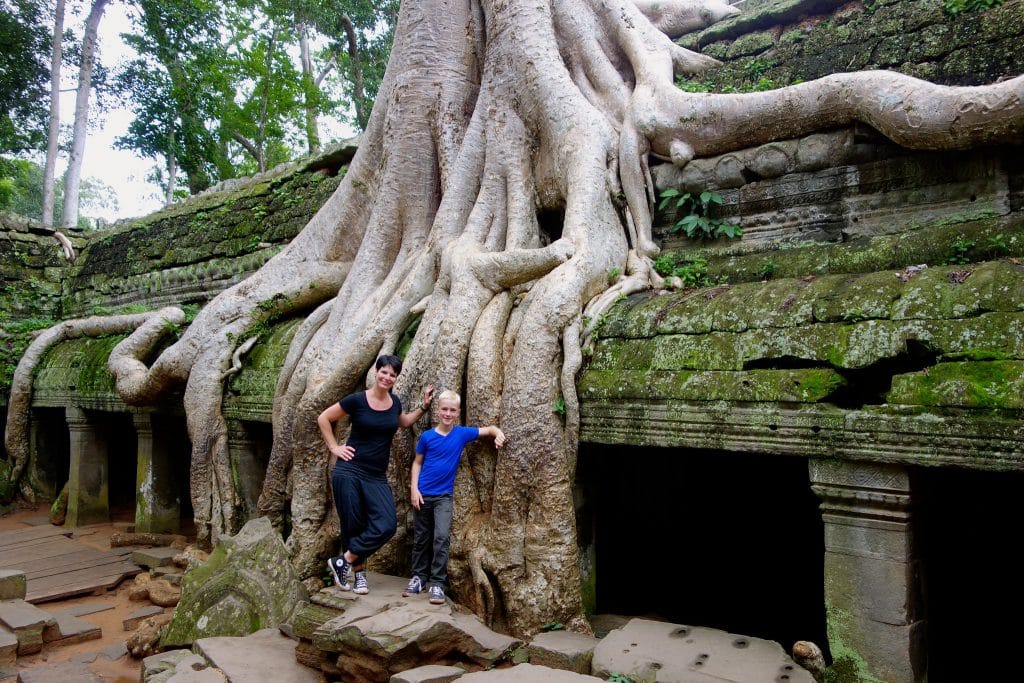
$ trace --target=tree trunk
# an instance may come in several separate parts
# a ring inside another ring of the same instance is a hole
[[[362,127],[368,123],[364,105],[365,93],[357,32],[351,19],[347,14],[342,14],[340,20],[345,31],[347,39],[348,52],[352,65],[353,105],[356,111],[357,122]]]
[[[46,158],[44,167],[43,190],[43,204],[41,220],[45,226],[53,227],[54,223],[53,218],[55,202],[55,173],[56,161],[59,149],[60,119],[60,84],[62,60],[62,47],[65,4],[64,0],[56,0],[53,38],[51,54],[50,111]]]
[[[306,22],[302,21],[297,21],[297,28],[299,35],[300,57],[303,81],[303,85],[305,120],[305,129],[308,153],[312,154],[320,150],[320,138],[318,126],[317,102],[319,89],[319,80],[314,77]]]
[[[89,102],[92,86],[91,82],[94,66],[98,27],[109,0],[94,0],[87,18],[83,39],[75,111],[73,140],[65,181],[63,212],[61,225],[65,227],[73,227],[77,226],[81,172],[87,135],[89,110]]]
[[[247,330],[271,316],[304,315],[279,377],[273,406],[273,445],[258,509],[281,529],[290,518],[289,548],[301,577],[320,576],[325,556],[337,550],[337,526],[327,481],[328,454],[314,419],[324,408],[361,385],[376,355],[395,350],[404,331],[420,320],[395,391],[410,405],[426,384],[463,391],[469,424],[499,424],[508,438],[500,456],[486,443],[469,449],[457,484],[450,570],[453,596],[496,627],[524,636],[555,620],[578,632],[590,629],[583,614],[572,492],[580,417],[574,385],[589,324],[620,294],[661,284],[650,264],[657,251],[650,234],[654,190],[648,163],[658,156],[683,166],[692,158],[863,120],[906,146],[932,149],[965,147],[1024,137],[1024,76],[980,88],[949,88],[886,72],[842,74],[762,94],[720,95],[681,92],[674,85],[675,74],[697,72],[715,62],[678,46],[629,0],[474,0],[459,5],[437,0],[407,0],[401,7],[391,58],[358,152],[337,190],[299,235],[249,279],[225,291],[204,308],[181,338],[145,368],[155,321],[123,341],[109,363],[124,401],[134,405],[153,401],[170,386],[182,383],[192,453],[191,490],[199,539],[208,544],[240,527],[242,507],[233,486],[222,405],[224,376]],[[405,520],[412,444],[426,421],[396,438],[388,477]],[[408,566],[406,535],[404,531],[369,561],[373,568],[392,571]],[[664,0],[657,20],[674,26],[703,5],[691,0]],[[541,226],[540,213],[563,215],[560,231]],[[608,286],[613,268],[624,275]]]
[[[165,197],[165,207],[173,203],[178,169],[177,166],[177,157],[175,149],[175,133],[173,126],[169,132],[169,146],[167,156],[167,166],[168,176]]]

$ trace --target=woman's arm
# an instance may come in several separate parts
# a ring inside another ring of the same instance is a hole
[[[501,448],[505,441],[505,435],[499,427],[495,426],[487,426],[479,428],[479,435],[484,436],[489,436],[493,437],[497,448]]]
[[[340,458],[346,461],[351,460],[354,456],[354,449],[347,444],[341,445],[337,442],[332,425],[346,415],[340,404],[334,403],[318,416],[317,421],[323,439],[331,454],[332,460],[330,464],[333,466],[333,458]]]
[[[434,388],[432,384],[426,387],[424,391],[424,396],[422,404],[413,409],[413,411],[400,413],[398,419],[399,428],[408,428],[417,422],[428,410],[433,398]]]

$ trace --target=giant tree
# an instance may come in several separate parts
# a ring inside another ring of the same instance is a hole
[[[903,146],[918,148],[961,148],[1024,136],[1024,76],[985,87],[950,88],[887,72],[840,74],[774,91],[728,95],[684,92],[673,86],[674,75],[704,70],[714,61],[676,46],[666,33],[716,18],[721,3],[678,0],[650,4],[649,16],[630,0],[468,0],[407,0],[402,4],[389,65],[358,152],[337,191],[290,244],[247,280],[225,291],[202,310],[182,337],[147,367],[140,361],[179,312],[172,309],[149,316],[109,358],[122,398],[131,403],[149,403],[170,384],[185,382],[185,408],[193,448],[191,486],[197,528],[206,543],[240,526],[240,507],[232,482],[221,403],[225,373],[248,329],[270,315],[304,314],[278,382],[273,414],[273,448],[259,507],[283,529],[290,516],[288,543],[301,576],[315,577],[336,539],[325,472],[327,458],[314,418],[324,407],[360,385],[376,354],[395,349],[404,332],[420,320],[396,391],[406,399],[428,384],[463,389],[469,422],[500,425],[509,439],[500,456],[486,449],[472,453],[459,495],[452,560],[453,594],[492,623],[522,635],[551,620],[584,631],[571,485],[577,449],[579,414],[574,385],[587,325],[618,293],[661,284],[651,268],[652,159],[686,165],[691,159],[862,120]],[[25,398],[12,392],[7,447],[17,463],[25,462]],[[404,500],[408,438],[399,438],[389,475],[399,500]],[[31,348],[14,381],[23,390],[30,380]],[[58,336],[87,333],[66,322]],[[609,272],[623,273],[610,287]]]

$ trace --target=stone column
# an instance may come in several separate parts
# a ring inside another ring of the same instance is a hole
[[[149,412],[137,412],[132,415],[137,438],[137,484],[135,526],[137,532],[168,533],[180,530],[180,504],[177,481],[171,453],[168,448],[169,440],[165,438],[154,438],[154,431],[159,432],[159,426],[154,426],[153,414]]]
[[[907,470],[900,466],[811,459],[809,466],[812,488],[821,501],[825,538],[825,595],[829,644],[835,670],[849,674],[851,680],[878,680],[896,683],[911,683],[926,679],[925,623],[920,617],[921,606],[916,588],[917,575],[910,523],[910,490]]]
[[[241,502],[243,518],[238,521],[240,525],[258,516],[257,505],[265,474],[265,463],[260,457],[259,445],[255,442],[243,421],[232,419],[227,421],[228,449],[236,493]]]
[[[78,407],[66,407],[66,419],[69,431],[70,463],[68,505],[65,526],[71,528],[94,523],[104,523],[109,521],[108,482],[108,446],[102,430],[97,429],[87,413]]]

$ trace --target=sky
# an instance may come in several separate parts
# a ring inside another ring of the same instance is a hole
[[[114,189],[117,196],[117,205],[83,211],[84,215],[102,218],[108,222],[145,215],[162,207],[162,191],[158,185],[146,182],[145,178],[157,163],[163,164],[164,160],[145,159],[131,151],[115,149],[114,142],[116,138],[126,133],[132,119],[132,112],[126,108],[108,110],[102,117],[102,126],[91,127],[85,149],[82,175],[99,179]],[[99,27],[98,44],[100,59],[110,69],[134,56],[134,52],[125,44],[119,34],[132,31],[127,3],[114,2],[108,5]],[[73,119],[77,69],[65,66],[62,73],[61,120],[69,125]],[[349,137],[353,133],[337,122],[322,120],[321,129],[324,139]],[[81,37],[84,15],[65,19],[69,27]],[[67,159],[64,155],[58,162],[57,173],[63,173]],[[94,94],[90,105],[96,104]]]

